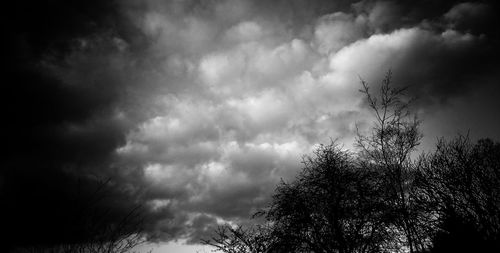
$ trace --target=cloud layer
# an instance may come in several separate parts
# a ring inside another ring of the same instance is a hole
[[[348,147],[352,144],[357,124],[363,129],[371,123],[370,114],[359,91],[360,77],[368,81],[375,91],[387,70],[393,69],[395,85],[409,86],[409,95],[419,98],[416,110],[423,117],[425,134],[432,138],[470,129],[498,138],[499,120],[489,118],[498,105],[498,29],[493,29],[497,5],[489,2],[402,3],[395,1],[278,1],[272,4],[265,1],[148,1],[120,1],[109,6],[91,2],[87,5],[59,4],[59,9],[51,10],[54,20],[44,21],[32,28],[41,17],[33,13],[9,30],[9,43],[12,48],[6,97],[2,102],[8,124],[3,132],[7,157],[3,162],[2,193],[13,207],[8,215],[17,215],[18,208],[26,209],[29,205],[23,203],[39,204],[32,192],[51,184],[56,176],[93,182],[98,178],[112,178],[118,200],[125,198],[111,208],[122,209],[128,204],[137,203],[146,206],[148,218],[147,229],[152,240],[165,241],[183,239],[195,244],[215,226],[223,222],[247,222],[252,213],[265,206],[280,179],[291,180],[300,168],[301,155],[310,153],[316,145],[337,138]],[[56,183],[56,189],[43,193],[49,196],[71,192],[71,185]],[[10,227],[23,227],[37,219],[18,218]],[[58,23],[73,11],[78,13],[65,26]],[[14,13],[21,14],[27,6],[13,4]],[[465,124],[474,115],[476,124]],[[15,229],[13,238],[23,233]],[[450,126],[448,119],[458,123]]]

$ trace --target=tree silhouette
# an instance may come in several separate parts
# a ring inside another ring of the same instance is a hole
[[[353,154],[341,149],[335,142],[328,145],[322,145],[310,156],[305,157],[303,161],[304,166],[302,171],[292,183],[283,182],[277,187],[272,203],[266,213],[266,218],[274,225],[273,236],[278,238],[280,252],[372,252],[381,251],[386,245],[387,238],[392,237],[389,231],[385,229],[386,221],[384,212],[388,207],[383,198],[379,171],[373,170],[363,162],[357,162]]]
[[[223,252],[231,253],[278,252],[334,252],[338,253],[363,252],[500,252],[500,144],[487,139],[472,145],[468,137],[460,136],[451,141],[440,140],[434,152],[415,157],[414,153],[422,137],[419,120],[410,110],[411,100],[405,96],[405,89],[391,86],[391,72],[387,72],[377,96],[372,94],[366,82],[362,80],[362,92],[375,117],[372,127],[366,135],[358,129],[356,143],[357,149],[354,153],[343,149],[335,141],[328,145],[321,145],[309,156],[304,157],[302,170],[292,182],[282,182],[277,186],[269,206],[256,214],[266,219],[265,226],[257,226],[250,228],[222,226],[213,238],[204,242]]]
[[[411,112],[410,107],[412,100],[405,96],[405,88],[396,88],[391,85],[392,74],[390,70],[382,82],[379,96],[375,97],[370,92],[369,87],[365,81],[361,80],[363,88],[361,92],[365,95],[369,106],[375,115],[375,119],[371,131],[368,135],[362,135],[358,129],[357,145],[360,150],[359,155],[370,166],[376,167],[383,175],[385,201],[391,204],[387,214],[390,219],[391,228],[400,240],[394,250],[398,251],[408,248],[410,252],[422,251],[428,247],[429,239],[424,225],[429,218],[419,207],[417,192],[414,182],[415,165],[410,156],[419,144],[422,135],[419,130],[420,122],[415,114]]]
[[[253,252],[374,252],[381,251],[386,244],[387,238],[391,236],[385,225],[384,212],[388,207],[381,194],[380,184],[373,179],[380,178],[378,171],[365,167],[366,163],[357,163],[353,155],[347,151],[341,149],[335,142],[328,145],[322,145],[310,156],[303,157],[303,170],[292,183],[281,182],[277,187],[271,205],[265,210],[258,214],[264,216],[266,220],[266,225],[247,229],[240,227],[220,226],[212,240],[205,240],[204,243],[213,246],[220,251],[230,253]]]
[[[480,140],[474,145],[467,136],[460,136],[450,142],[442,139],[438,142],[436,151],[427,157],[419,168],[419,179],[422,191],[434,213],[439,217],[435,225],[436,234],[434,238],[433,252],[469,252],[473,251],[480,252],[500,252],[500,143],[487,139]]]
[[[215,236],[209,240],[203,240],[202,242],[207,245],[213,246],[217,250],[229,253],[255,253],[272,252],[271,248],[274,243],[270,234],[270,228],[268,223],[264,225],[255,225],[254,227],[246,228],[239,226],[231,227],[233,226],[227,225],[219,226],[215,232],[216,236]]]

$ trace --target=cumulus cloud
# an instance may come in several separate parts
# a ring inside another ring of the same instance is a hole
[[[218,224],[226,222],[246,223],[251,214],[268,203],[277,182],[292,179],[300,168],[301,155],[308,154],[319,144],[336,138],[351,148],[357,125],[363,128],[370,122],[370,115],[359,91],[360,77],[368,81],[375,90],[387,70],[393,69],[395,85],[409,86],[409,95],[420,97],[417,108],[429,121],[424,127],[432,134],[446,134],[440,120],[448,118],[460,121],[454,110],[460,109],[466,117],[493,108],[495,103],[484,107],[476,98],[498,93],[495,83],[497,76],[498,33],[485,28],[493,19],[494,3],[420,3],[404,4],[394,1],[279,1],[271,5],[266,1],[120,1],[106,12],[98,3],[94,6],[106,14],[114,13],[109,20],[98,15],[74,20],[74,27],[56,26],[52,32],[38,38],[34,31],[11,33],[12,44],[23,44],[27,49],[17,49],[10,72],[18,80],[8,87],[10,99],[4,101],[9,120],[15,123],[5,131],[9,158],[3,162],[11,172],[2,174],[2,180],[15,182],[1,187],[14,189],[7,198],[17,203],[19,198],[29,198],[33,187],[26,183],[26,176],[35,171],[42,174],[40,185],[50,184],[50,174],[71,179],[112,178],[116,188],[117,210],[123,210],[128,200],[145,205],[148,218],[147,231],[151,240],[164,241],[183,239],[195,244]],[[49,194],[70,192],[71,186],[57,183],[58,187]],[[463,104],[470,99],[472,90],[477,95],[469,108]],[[49,43],[55,38],[70,41],[62,45]],[[500,123],[491,121],[492,129]]]

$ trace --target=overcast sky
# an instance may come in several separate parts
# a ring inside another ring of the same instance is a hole
[[[300,168],[301,157],[332,138],[352,149],[357,124],[362,130],[370,126],[373,119],[359,90],[361,77],[375,90],[388,70],[392,70],[394,86],[408,86],[408,95],[417,98],[414,109],[423,121],[422,130],[425,137],[420,151],[430,149],[438,137],[451,137],[469,132],[473,138],[486,137],[500,140],[500,82],[498,9],[495,1],[462,2],[458,1],[252,1],[248,0],[206,1],[97,1],[38,1],[8,4],[2,21],[6,44],[4,62],[10,63],[2,87],[2,137],[4,158],[1,162],[0,190],[10,209],[12,238],[24,237],[28,243],[39,231],[26,232],[26,228],[67,203],[66,195],[75,189],[71,180],[94,181],[99,178],[111,178],[114,188],[111,208],[119,210],[133,204],[143,204],[147,209],[148,218],[147,230],[151,240],[164,243],[176,241],[196,244],[218,224],[225,222],[247,222],[252,213],[265,206],[280,179],[291,180]],[[194,247],[178,246],[190,253]]]

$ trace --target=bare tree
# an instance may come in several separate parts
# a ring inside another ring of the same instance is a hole
[[[453,140],[449,141],[442,139],[438,142],[436,151],[423,159],[419,169],[419,183],[422,190],[437,219],[435,226],[435,233],[433,252],[469,252],[473,251],[482,252],[500,252],[500,143],[496,143],[488,139],[481,140],[474,145],[467,136],[459,136]]]
[[[388,207],[382,199],[378,171],[365,167],[365,163],[359,163],[355,161],[353,154],[341,149],[335,142],[328,145],[322,145],[310,156],[305,156],[303,160],[303,170],[292,183],[281,182],[277,187],[270,206],[259,214],[267,219],[266,225],[247,229],[240,227],[233,228],[229,226],[219,227],[214,237],[204,242],[223,252],[230,253],[281,252],[382,252],[386,251],[391,231],[387,230],[384,218],[384,212]]]
[[[254,226],[245,228],[240,225],[234,226],[226,225],[222,225],[217,228],[214,236],[210,239],[202,240],[202,243],[206,245],[212,246],[217,250],[226,253],[259,253],[272,252],[272,239],[270,235],[271,229],[270,224],[265,224],[263,225],[254,225]]]
[[[371,93],[368,84],[362,80],[362,92],[375,117],[374,125],[367,134],[357,132],[357,152],[352,153],[343,149],[334,142],[319,147],[309,156],[304,156],[302,172],[291,182],[282,182],[277,186],[270,205],[259,214],[267,220],[266,226],[247,229],[240,227],[221,226],[213,239],[205,242],[218,250],[228,253],[285,252],[345,253],[358,252],[468,252],[472,251],[489,252],[500,252],[500,143],[495,143],[490,140],[482,140],[473,146],[466,137],[460,137],[450,142],[438,141],[436,152],[414,156],[422,136],[419,130],[420,122],[410,108],[411,100],[406,97],[404,88],[396,88],[391,85],[391,72],[388,72],[382,83],[378,96]]]
[[[288,251],[299,252],[381,252],[386,238],[390,236],[384,228],[383,212],[387,207],[381,200],[381,194],[378,172],[365,167],[365,163],[358,163],[350,152],[343,150],[333,142],[328,145],[322,145],[310,156],[306,156],[303,160],[304,167],[302,171],[292,183],[282,182],[277,188],[270,208],[267,212],[267,217],[274,225],[274,234],[281,239],[281,243]]]
[[[406,88],[396,88],[391,85],[392,74],[390,70],[383,79],[378,96],[374,96],[370,91],[368,84],[364,80],[360,80],[364,88],[360,91],[365,94],[369,106],[373,111],[375,119],[372,129],[367,135],[363,134],[358,129],[357,144],[360,150],[359,156],[372,166],[379,168],[385,177],[386,194],[385,200],[392,205],[391,214],[392,224],[396,233],[401,233],[399,245],[400,251],[408,248],[410,252],[423,251],[428,243],[427,237],[419,224],[425,215],[420,212],[416,201],[415,190],[413,182],[414,172],[414,163],[411,157],[412,153],[419,144],[422,135],[419,130],[420,122],[415,114],[411,112],[410,107],[412,100],[405,96]]]

